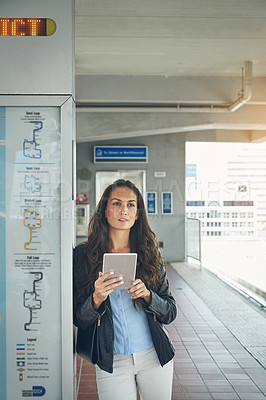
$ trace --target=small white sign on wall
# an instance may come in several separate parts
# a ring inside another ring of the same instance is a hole
[[[154,172],[154,177],[157,178],[165,178],[166,176],[166,172],[162,171],[157,171],[159,172]]]

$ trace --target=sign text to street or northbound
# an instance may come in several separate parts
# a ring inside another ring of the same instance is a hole
[[[94,163],[113,163],[117,162],[124,163],[148,163],[148,146],[94,146]]]

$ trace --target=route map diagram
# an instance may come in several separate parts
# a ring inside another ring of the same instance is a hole
[[[24,249],[27,250],[31,250],[33,249],[29,246],[32,244],[33,238],[33,233],[36,229],[40,229],[41,227],[41,219],[37,217],[39,215],[36,211],[26,210],[24,212],[24,217],[23,222],[25,227],[27,227],[30,231],[30,237],[29,241],[24,243]]]
[[[24,188],[32,193],[41,192],[41,185],[39,182],[39,178],[37,178],[33,175],[25,175],[24,180]]]
[[[42,152],[40,148],[39,149],[38,134],[42,130],[43,126],[43,122],[41,121],[29,121],[35,125],[35,126],[33,130],[33,136],[32,140],[26,139],[24,140],[23,145],[23,153],[24,157],[26,157],[36,159],[40,159],[42,155]]]
[[[40,290],[39,288],[39,284],[40,282],[43,278],[43,273],[41,272],[28,272],[33,275],[34,275],[33,283],[33,287],[32,291],[25,290],[23,296],[23,303],[24,307],[28,308],[30,313],[30,317],[29,322],[24,323],[24,330],[29,331],[34,331],[38,329],[33,329],[32,326],[34,324],[33,320],[34,316],[33,315],[36,310],[41,309],[42,305],[42,301],[39,297],[38,291]]]

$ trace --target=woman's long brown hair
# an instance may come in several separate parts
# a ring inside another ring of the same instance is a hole
[[[135,222],[130,231],[130,251],[138,254],[136,277],[142,280],[147,287],[156,287],[159,283],[159,279],[161,272],[162,259],[155,233],[151,229],[148,219],[142,195],[139,190],[131,181],[127,180],[119,179],[105,189],[89,224],[88,231],[88,239],[85,245],[85,255],[86,262],[84,266],[86,279],[83,286],[78,294],[77,302],[83,302],[94,289],[94,283],[97,278],[99,273],[102,269],[103,254],[110,252],[111,246],[109,236],[108,223],[105,214],[105,212],[111,192],[118,187],[126,187],[132,190],[137,195],[137,204],[138,218]]]

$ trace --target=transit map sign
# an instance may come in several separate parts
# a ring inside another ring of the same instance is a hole
[[[35,107],[31,108],[17,107],[0,107],[0,152],[1,174],[0,209],[0,331],[0,400],[14,399],[19,400],[29,397],[40,397],[51,400],[61,399],[61,292],[60,284],[61,266],[60,262],[61,254],[61,214],[60,184],[61,160],[60,116],[60,109],[56,107]]]

